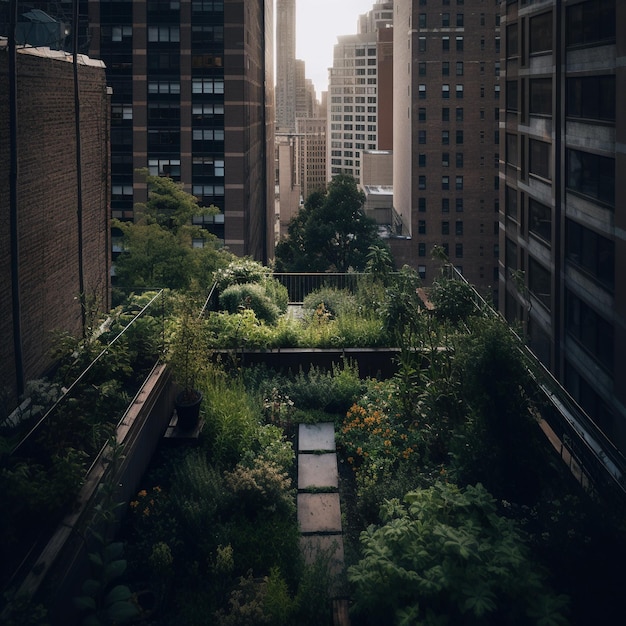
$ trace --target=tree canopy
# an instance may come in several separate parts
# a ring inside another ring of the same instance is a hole
[[[386,247],[378,234],[375,221],[367,216],[363,209],[365,197],[353,177],[346,175],[338,175],[332,179],[326,192],[316,191],[308,197],[305,204],[291,221],[288,228],[288,239],[278,243],[276,247],[276,268],[280,271],[305,271],[314,272],[333,271],[344,272],[350,269],[363,270],[367,264],[369,251],[371,246]]]
[[[217,237],[203,228],[191,224],[194,215],[213,214],[219,209],[215,207],[200,207],[196,198],[184,190],[182,184],[165,177],[154,176],[146,174],[148,189],[148,202],[135,205],[135,222],[114,221],[113,226],[121,230],[123,251],[115,261],[115,291],[122,296],[138,290],[160,287],[183,290],[195,287],[205,289],[212,283],[214,270],[227,264],[231,257],[221,249]],[[203,240],[203,247],[194,247],[193,242],[199,239]]]

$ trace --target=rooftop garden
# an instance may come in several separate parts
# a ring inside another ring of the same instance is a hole
[[[581,488],[543,433],[541,416],[544,405],[519,342],[501,318],[483,306],[467,283],[450,278],[444,258],[440,277],[426,294],[412,269],[394,270],[385,249],[372,243],[363,257],[362,272],[348,274],[343,289],[326,273],[296,308],[286,286],[267,268],[247,259],[232,259],[215,249],[200,256],[211,269],[211,280],[201,270],[185,288],[132,298],[93,326],[93,334],[81,342],[61,342],[57,376],[37,387],[45,392],[25,403],[18,419],[5,423],[0,481],[8,505],[2,508],[2,553],[14,556],[3,572],[5,592],[2,619],[5,624],[58,624],[48,610],[56,594],[52,580],[32,597],[20,597],[12,578],[20,547],[70,511],[96,453],[106,448],[110,464],[122,463],[138,449],[111,441],[123,423],[124,408],[155,362],[167,362],[179,395],[197,399],[199,419],[183,425],[183,438],[162,438],[132,497],[122,499],[123,486],[105,474],[79,537],[89,551],[88,566],[68,608],[66,624],[253,625],[333,624],[332,599],[338,596],[348,600],[352,625],[424,624],[539,625],[610,623],[620,607],[620,570],[626,551],[622,506]],[[336,433],[346,568],[337,575],[331,567],[332,553],[322,551],[308,564],[302,553],[296,511],[298,424],[332,422]],[[348,348],[392,349],[392,374],[364,374]],[[242,354],[301,348],[300,367],[249,365]],[[313,352],[342,349],[346,353],[325,367],[311,364]],[[156,267],[150,263],[126,277],[133,280]],[[145,225],[152,234],[162,221],[148,215]],[[188,240],[190,233],[182,228],[175,236]]]

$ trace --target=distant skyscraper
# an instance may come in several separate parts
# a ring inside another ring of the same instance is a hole
[[[295,133],[296,101],[296,13],[295,0],[277,0],[276,8],[277,12],[277,40],[276,113],[276,123],[278,132],[285,133]]]
[[[501,207],[500,306],[508,321],[523,326],[531,348],[621,451],[626,453],[626,210],[626,154],[626,66],[626,3],[621,0],[589,0],[581,2],[547,1],[532,3],[511,1],[502,4],[504,80],[501,123]]]
[[[351,174],[358,182],[360,179],[361,155],[363,150],[376,150],[379,146],[378,124],[379,106],[382,99],[392,100],[391,82],[385,82],[389,92],[381,91],[379,80],[379,31],[393,24],[393,2],[375,4],[373,10],[358,19],[359,33],[340,36],[334,48],[333,66],[330,72],[328,121],[330,130],[327,145],[327,180],[340,173]]]
[[[499,3],[470,0],[461,3],[423,2],[419,0],[394,0],[394,207],[410,230],[410,240],[390,240],[397,264],[406,263],[417,269],[425,282],[430,284],[440,265],[430,257],[433,246],[441,246],[452,263],[490,300],[494,299],[498,283],[499,137],[500,77]]]

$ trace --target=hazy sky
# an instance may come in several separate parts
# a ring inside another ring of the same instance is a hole
[[[333,51],[338,35],[356,34],[357,30],[357,19],[359,15],[368,12],[374,5],[374,0],[296,0],[296,58],[304,60],[306,65],[306,76],[312,80],[316,89],[319,100],[321,90],[326,90],[328,85],[328,68],[332,66]]]

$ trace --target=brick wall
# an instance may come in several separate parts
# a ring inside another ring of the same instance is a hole
[[[19,273],[22,343],[25,380],[39,377],[51,365],[50,352],[55,331],[66,331],[78,336],[82,333],[79,279],[78,203],[73,78],[72,62],[39,54],[19,53],[17,62],[18,84],[18,153]],[[100,311],[109,309],[109,157],[109,107],[104,68],[93,64],[79,66],[81,121],[83,224],[83,268],[85,295]],[[0,164],[0,213],[3,219],[0,234],[0,278],[3,288],[0,300],[0,334],[4,338],[0,365],[0,383],[14,399],[17,386],[14,360],[9,219],[9,137],[8,56],[5,50],[0,50]]]

